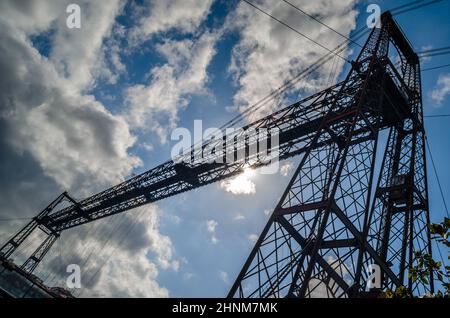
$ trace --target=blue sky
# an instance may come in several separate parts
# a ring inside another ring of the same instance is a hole
[[[203,127],[218,127],[238,113],[237,106],[243,109],[269,92],[327,52],[239,1],[146,1],[77,2],[81,6],[82,26],[79,31],[65,28],[65,2],[39,1],[28,4],[3,1],[0,7],[1,31],[7,38],[0,51],[2,62],[0,68],[10,78],[0,81],[2,148],[0,178],[5,181],[0,192],[1,216],[8,218],[32,217],[61,191],[67,188],[76,198],[82,198],[166,161],[175,142],[170,140],[170,132],[177,127],[192,129],[194,119],[203,119]],[[297,160],[283,162],[285,174],[251,176],[248,181],[256,190],[247,195],[227,184],[215,184],[162,201],[141,211],[135,211],[63,235],[47,264],[61,273],[61,264],[88,256],[82,247],[91,247],[96,251],[82,269],[91,284],[78,293],[83,296],[222,296],[226,294],[289,179]],[[417,51],[448,46],[450,37],[449,0],[395,17]],[[401,5],[407,1],[299,1],[294,2],[346,35],[366,25],[368,3],[378,3],[383,10]],[[450,67],[423,72],[422,83],[425,115],[450,114]],[[449,155],[450,118],[426,118],[426,129],[445,197],[449,195],[450,169],[446,162]],[[331,49],[344,40],[281,2],[259,1],[263,7]],[[286,105],[341,79],[348,69],[337,57],[319,71],[318,79],[298,87],[282,100]],[[431,221],[440,221],[446,213],[430,161],[428,168]],[[3,240],[23,224],[19,219],[0,223]],[[443,55],[422,62],[422,68],[448,64],[448,56]],[[135,224],[134,231],[125,237],[127,224]],[[64,276],[55,276],[51,283],[64,283]],[[93,275],[100,264],[105,264],[97,275]],[[359,50],[355,49],[349,58],[354,58]]]

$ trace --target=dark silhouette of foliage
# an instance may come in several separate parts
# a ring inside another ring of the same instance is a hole
[[[441,283],[443,290],[439,290],[432,295],[421,295],[424,297],[436,297],[434,298],[448,297],[450,292],[450,266],[444,266],[444,264],[433,259],[431,254],[426,254],[416,251],[415,254],[416,265],[409,268],[409,278],[413,281],[419,280],[424,284],[430,284],[429,279],[431,275]],[[438,244],[446,246],[447,251],[450,246],[449,236],[450,222],[450,218],[444,218],[444,221],[438,224],[429,224],[428,227],[432,236],[432,240],[435,240]],[[400,286],[395,291],[389,290],[384,291],[381,296],[384,298],[412,298],[406,287]],[[448,255],[446,259],[450,259],[450,255]]]

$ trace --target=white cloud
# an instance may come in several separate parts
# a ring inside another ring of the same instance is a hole
[[[168,40],[157,46],[157,50],[167,61],[165,65],[154,67],[150,72],[151,79],[148,85],[141,84],[129,87],[125,93],[126,109],[125,116],[132,127],[152,131],[159,136],[161,143],[165,143],[169,130],[175,128],[177,120],[178,111],[188,106],[190,94],[206,94],[205,84],[208,80],[206,69],[215,53],[214,45],[219,35],[205,32],[196,40]]]
[[[13,2],[2,2],[3,9],[9,13],[0,19],[2,32],[1,57],[0,67],[4,75],[0,80],[0,100],[3,105],[0,117],[7,121],[11,130],[9,140],[19,152],[30,152],[39,163],[45,174],[53,179],[65,189],[85,189],[87,194],[93,190],[92,180],[96,180],[96,188],[105,187],[121,180],[140,164],[139,158],[129,155],[127,151],[134,143],[135,139],[129,131],[128,126],[122,117],[113,115],[91,95],[82,94],[80,89],[95,80],[89,68],[93,66],[92,56],[100,49],[100,38],[107,35],[114,16],[113,12],[118,13],[118,2],[111,2],[109,6],[83,6],[89,13],[101,15],[102,27],[96,22],[93,26],[89,22],[92,18],[85,17],[81,33],[73,37],[67,33],[67,38],[63,39],[66,27],[60,20],[65,21],[65,15],[59,16],[50,14],[51,20],[42,22],[37,12],[25,10]],[[32,45],[27,37],[37,30],[44,31],[53,24],[57,25],[50,60],[43,57]],[[24,12],[28,12],[30,21],[36,21],[36,30],[29,23],[23,26],[15,21],[24,19]],[[77,44],[85,39],[89,47],[82,47],[77,54]],[[52,1],[46,2],[42,1],[40,5],[50,8]],[[61,64],[67,65],[65,73],[59,68]],[[74,47],[70,46],[70,40],[74,40]],[[73,50],[69,55],[68,46]]]
[[[330,278],[330,281],[321,280],[317,278],[313,278],[309,281],[310,297],[313,298],[334,298],[334,295],[342,293],[342,290],[337,283],[335,283],[333,278]],[[333,256],[328,255],[326,259],[328,264],[332,267],[337,274],[349,283],[352,281],[348,279],[349,274],[348,267],[343,261]]]
[[[154,145],[150,143],[146,142],[142,143],[139,145],[144,149],[149,152],[152,152],[154,149]]]
[[[127,255],[115,255],[114,259],[107,263],[102,272],[99,281],[91,292],[88,293],[89,297],[138,297],[142,298],[149,297],[169,297],[169,293],[167,289],[159,286],[156,280],[158,273],[157,267],[146,258],[145,254],[141,253],[139,255],[135,255],[131,258]]]
[[[19,156],[28,166],[21,166],[20,170],[27,171],[26,181],[35,185],[32,195],[26,196],[30,203],[20,201],[16,208],[26,210],[28,214],[35,213],[33,203],[42,204],[42,194],[48,197],[47,188],[59,191],[66,189],[72,192],[75,197],[83,197],[120,181],[142,163],[139,158],[129,154],[128,150],[136,142],[125,119],[110,112],[88,92],[105,71],[105,40],[109,37],[116,17],[123,5],[123,1],[95,2],[79,1],[82,12],[82,29],[69,31],[65,25],[65,7],[68,1],[32,1],[1,1],[0,6],[0,33],[2,40],[0,44],[0,120],[2,128],[1,143],[10,145],[14,153],[2,153],[2,156]],[[135,230],[125,242],[126,248],[118,240],[114,243],[118,248],[90,289],[91,294],[115,296],[168,296],[168,291],[157,283],[158,269],[178,271],[179,263],[174,259],[171,239],[159,232],[158,214],[155,207],[146,207],[145,217],[136,220],[139,231]],[[52,30],[50,54],[48,58],[40,54],[31,41],[29,36]],[[79,227],[73,235],[77,243],[88,242],[91,247],[99,244],[97,238],[87,231],[85,227]],[[103,262],[95,254],[92,261],[95,271]],[[79,257],[68,243],[62,247],[71,253],[68,257]],[[109,222],[96,221],[95,228],[109,228]],[[119,60],[115,59],[115,68],[124,71]],[[124,220],[130,222],[133,218],[126,216]],[[26,191],[18,186],[17,191]]]
[[[446,97],[446,96],[450,94],[450,74],[446,74],[444,75],[440,75],[437,82],[437,87],[433,90],[431,91],[430,96],[433,100],[434,101],[436,102],[437,106],[440,106]]]
[[[167,289],[156,283],[160,268],[177,271],[179,267],[179,261],[173,259],[173,247],[170,239],[166,236],[160,234],[159,229],[159,220],[161,212],[156,206],[145,206],[147,207],[137,209],[139,214],[133,211],[129,218],[134,226],[131,235],[121,242],[117,240],[114,245],[118,247],[109,262],[102,267],[99,279],[92,290],[86,290],[85,295],[108,297],[168,297],[169,293]],[[149,254],[154,256],[149,258]]]
[[[237,214],[234,218],[234,220],[239,221],[240,220],[244,220],[245,218],[245,216],[241,214]]]
[[[257,239],[258,241],[259,236],[255,234],[250,234],[249,236],[248,234],[248,238],[251,242],[256,243]]]
[[[157,282],[160,269],[178,271],[181,260],[176,260],[173,256],[174,249],[168,237],[159,233],[159,220],[161,212],[155,205],[149,205],[132,211],[128,213],[109,217],[106,222],[100,221],[93,223],[86,227],[81,227],[62,233],[62,239],[57,242],[54,248],[60,250],[59,254],[50,253],[38,269],[46,269],[55,274],[57,279],[51,279],[45,282],[51,286],[56,285],[63,286],[67,276],[65,269],[68,264],[79,264],[81,271],[81,289],[75,291],[77,296],[86,297],[169,297],[169,291]]]
[[[167,213],[163,215],[165,216],[164,217],[174,224],[178,225],[179,224],[181,223],[181,218],[178,216],[173,214],[169,214]]]
[[[109,36],[105,39],[101,50],[98,54],[98,65],[95,66],[95,75],[101,79],[103,79],[110,84],[116,84],[122,75],[127,76],[127,69],[122,60],[121,54],[125,54],[130,53],[129,49],[123,45],[128,37],[124,26],[117,23],[113,25],[113,26]]]
[[[280,172],[282,176],[287,176],[292,169],[293,168],[293,164],[291,162],[287,162],[287,163],[282,165],[280,168]]]
[[[6,24],[14,27],[18,31],[24,32],[27,34],[38,34],[49,29],[52,24],[61,12],[65,12],[66,4],[62,1],[42,1],[38,3],[34,1],[21,1],[5,0],[0,3],[0,9],[2,13],[1,18],[2,24]]]
[[[233,178],[225,180],[220,182],[219,186],[226,191],[236,195],[243,194],[256,194],[256,186],[252,179],[256,173],[250,169],[245,169],[245,171]]]
[[[219,276],[224,283],[228,285],[229,284],[230,284],[228,273],[224,271],[219,271]]]
[[[195,275],[194,273],[188,272],[183,274],[183,278],[184,280],[188,280],[192,279]]]
[[[0,8],[2,15],[2,23],[14,30],[15,36],[39,35],[43,32],[50,32],[52,45],[49,54],[49,59],[59,76],[68,79],[73,87],[79,89],[85,89],[94,85],[96,77],[107,74],[113,76],[106,66],[105,56],[106,52],[110,52],[111,58],[111,63],[115,64],[117,70],[123,68],[117,58],[117,48],[110,47],[105,51],[103,46],[103,41],[111,36],[111,31],[115,23],[115,17],[123,11],[124,0],[111,0],[106,4],[100,1],[77,0],[81,10],[81,29],[69,29],[66,25],[66,7],[73,1],[67,0],[60,1],[44,0],[39,2],[31,1],[2,1]],[[115,34],[121,34],[116,26]]]
[[[214,220],[208,220],[207,223],[207,228],[208,232],[213,233],[214,233],[216,228],[218,224],[218,222]]]
[[[156,259],[159,266],[164,269],[171,269],[177,271],[179,268],[179,260],[173,260],[173,248],[172,243],[169,237],[161,234],[159,231],[159,222],[161,211],[155,206],[148,206],[144,208],[145,212],[138,220],[141,224],[146,224],[146,233],[150,240],[150,244],[148,246],[148,251],[150,251],[156,255]]]
[[[236,14],[229,16],[227,28],[240,31],[241,38],[237,46],[233,49],[232,60],[230,70],[239,88],[234,97],[235,107],[243,110],[282,85],[319,58],[329,52],[302,37],[241,1],[237,7]],[[327,47],[333,49],[345,39],[293,9],[285,3],[265,0],[256,4],[276,17]],[[336,1],[326,0],[311,1],[303,0],[295,0],[294,3],[307,12],[318,17],[323,21],[340,32],[346,35],[355,27],[355,21],[356,11],[352,10],[355,0]],[[326,63],[315,76],[311,76],[307,83],[303,82],[299,87],[310,91],[325,87],[335,80],[339,72],[330,77],[333,63]],[[272,113],[278,106],[277,100],[248,115],[250,120]],[[334,67],[339,71],[344,63],[341,59],[336,58]]]
[[[431,45],[425,45],[420,48],[420,51],[425,51],[433,49],[433,46]],[[425,63],[430,61],[431,59],[431,57],[425,57],[421,58],[421,60],[422,64],[426,64]]]
[[[137,6],[135,9],[140,17],[137,27],[133,29],[130,35],[132,42],[138,42],[146,40],[154,34],[175,29],[183,33],[193,33],[206,18],[209,12],[213,0],[166,0],[162,1],[156,0],[147,0],[143,6]]]
[[[81,29],[69,29],[66,25],[66,19],[65,8],[70,1],[66,1],[61,4],[63,8],[59,13],[56,23],[57,25],[55,34],[53,38],[53,45],[50,56],[50,59],[55,66],[60,75],[64,75],[70,81],[72,85],[81,89],[94,85],[96,77],[100,75],[105,69],[102,48],[103,41],[110,36],[112,28],[115,22],[115,17],[122,11],[123,1],[117,0],[110,1],[106,4],[100,1],[89,1],[86,0],[77,2],[81,9]],[[115,60],[116,66],[120,68],[118,60]],[[108,52],[112,49],[108,47]]]
[[[218,222],[214,220],[208,220],[206,223],[206,227],[208,232],[211,233],[211,241],[213,244],[217,244],[218,242],[218,240],[216,236],[216,227],[218,226]]]
[[[45,96],[45,102],[32,109],[27,109],[27,104],[21,104],[19,93],[13,97],[17,102],[14,115],[8,118],[17,130],[11,141],[20,152],[26,151],[31,153],[40,164],[46,175],[52,178],[65,189],[74,189],[78,195],[86,195],[96,188],[103,187],[119,182],[137,166],[140,165],[140,159],[127,153],[127,149],[133,145],[135,138],[130,134],[127,126],[123,119],[112,115],[99,103],[92,96],[68,95],[63,93],[63,88],[49,84],[46,89],[50,89],[57,94]],[[96,180],[94,187],[91,180]],[[81,194],[79,189],[85,189]]]

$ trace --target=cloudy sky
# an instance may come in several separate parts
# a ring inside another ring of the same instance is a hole
[[[66,189],[78,200],[168,160],[174,142],[169,137],[175,127],[193,128],[194,119],[203,119],[203,127],[218,127],[325,54],[326,50],[303,38],[242,2],[225,0],[51,1],[2,0],[0,6],[0,238],[2,242]],[[213,185],[63,233],[38,272],[50,285],[64,284],[65,265],[72,263],[81,264],[83,288],[75,293],[79,296],[222,296],[226,294],[292,173],[296,160],[284,163],[278,175],[245,174],[237,179]],[[396,17],[417,51],[448,46],[450,23],[445,13],[450,11],[448,1]],[[364,25],[367,17],[366,8],[369,3],[379,3],[383,10],[400,5],[405,1],[291,0],[297,5],[347,36]],[[330,49],[341,43],[344,39],[280,1],[259,0],[260,6]],[[450,68],[423,72],[424,111],[428,115],[450,113]],[[450,127],[448,118],[429,118],[425,124],[445,195],[450,196],[450,169],[445,160],[450,154],[448,143]],[[337,81],[347,69],[341,59],[335,57],[307,82],[302,82],[287,96],[252,115],[259,116]],[[434,174],[429,170],[432,220],[437,221],[445,214]],[[75,2],[81,7],[81,29],[68,29],[66,6]],[[447,63],[444,56],[424,60],[424,68]],[[358,51],[349,46],[342,54],[352,58]],[[29,242],[23,252],[32,250],[34,242]]]

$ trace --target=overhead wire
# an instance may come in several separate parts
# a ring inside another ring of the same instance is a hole
[[[418,55],[423,54],[435,52],[439,51],[448,50],[450,49],[450,46],[446,46],[448,47],[445,47],[433,49],[426,50],[417,52]]]
[[[314,72],[334,57],[331,53],[327,53],[306,68],[302,70],[295,76],[288,80],[282,85],[250,106],[222,125],[219,129],[222,130],[226,128],[235,126],[243,121],[249,113],[257,111],[280,96],[289,89],[293,87],[302,80],[308,77]],[[354,39],[357,40],[369,32],[368,28],[362,27],[353,34]],[[334,48],[333,51],[342,52],[347,49],[348,40],[346,40]],[[201,140],[193,144],[192,149],[196,149],[202,142]],[[207,136],[203,139],[206,139],[211,136]]]
[[[332,50],[325,48],[329,52],[320,58],[293,78],[289,80],[284,84],[251,106],[247,108],[239,114],[224,124],[218,129],[222,130],[225,128],[233,126],[242,121],[248,113],[258,110],[274,99],[279,96],[301,79],[309,71],[313,72],[316,69],[315,66],[321,66],[329,60],[329,55],[335,53],[332,51],[343,52],[346,48],[345,46],[348,42],[357,43],[356,35],[362,31],[365,31],[357,37],[358,39],[368,31],[367,27],[362,27],[352,35],[356,38],[352,40],[350,38]],[[397,14],[395,11],[402,8],[405,8],[424,1],[425,0],[418,0],[405,5],[403,5],[390,9],[394,16]],[[272,18],[275,17],[264,11],[247,0],[239,0],[248,4],[259,11]],[[290,29],[304,37],[304,34],[294,29],[286,23],[280,20],[275,18],[276,21],[284,25]],[[407,9],[409,11],[415,10],[422,7],[440,1],[434,1],[431,3],[427,3]],[[202,139],[192,145],[192,150],[199,146],[202,142]],[[314,42],[316,42],[308,37],[306,37]],[[346,58],[345,62],[349,62]]]
[[[92,255],[99,255],[100,251],[106,246],[104,244],[102,247],[100,243],[97,248],[93,241],[87,241],[86,244],[82,244],[81,248],[77,244],[77,254],[79,258],[82,262],[78,265],[84,270],[91,259]],[[66,273],[65,270],[66,270],[64,266],[61,266],[58,271],[54,271],[45,278],[49,285],[54,285],[59,282],[57,280],[63,279]],[[89,228],[84,236],[85,238],[94,237],[95,238],[101,229],[102,225],[91,223]],[[107,233],[106,237],[106,241],[109,241],[110,237],[116,233],[121,224],[120,218],[117,218],[111,222],[111,230]],[[126,216],[122,213],[121,217],[122,219]],[[61,240],[59,239],[60,246],[62,246]],[[60,251],[60,256],[62,259],[62,255]],[[74,248],[74,245],[71,246]]]
[[[417,53],[418,57],[424,59],[422,58],[426,58],[443,55],[450,54],[450,46],[445,47],[426,50],[418,52]],[[440,68],[445,66],[447,65],[442,65],[434,68],[429,68],[431,69],[435,69]]]
[[[305,38],[319,46],[324,49],[330,53],[334,54],[339,57],[343,60],[348,63],[352,63],[349,60],[341,56],[335,52],[334,52],[325,46],[308,36],[281,20],[277,18],[263,9],[251,2],[247,0],[240,0],[243,1],[257,10],[273,19],[286,27],[290,29],[299,35]]]
[[[449,212],[445,198],[440,180],[434,160],[430,145],[427,137],[425,137],[426,145],[428,149],[428,151],[430,155],[431,162],[432,164],[433,170],[435,174],[437,182],[440,192],[441,196],[446,212],[448,218],[450,218],[449,213]]]
[[[427,68],[423,69],[422,68],[422,72],[429,71],[433,70],[440,69],[448,67],[450,67],[450,64],[443,64],[445,65],[441,65]]]
[[[437,118],[446,117],[450,117],[450,114],[442,114],[440,115],[424,115],[424,118]]]
[[[115,214],[115,220],[112,220],[111,225],[110,231],[108,231],[104,238],[102,235],[103,242],[99,242],[97,248],[91,248],[88,255],[84,255],[83,259],[84,259],[80,267],[84,269],[85,273],[88,273],[88,264],[93,260],[92,256],[97,255],[101,263],[101,258],[104,258],[106,253],[110,247],[112,237],[124,231],[121,227],[125,226],[124,219],[126,217],[124,213],[119,216]],[[94,236],[100,232],[102,225],[104,229],[104,224],[96,227],[95,231]],[[78,297],[83,293],[83,289],[78,289],[75,293]],[[99,266],[101,267],[93,268],[97,270],[103,266]],[[93,280],[88,279],[89,283]]]
[[[418,3],[424,2],[426,0],[417,0],[406,4],[398,6],[394,8],[389,9],[389,11],[393,12],[393,11],[402,9],[406,7],[408,7],[414,5]]]
[[[405,9],[397,12],[395,12],[397,8],[391,9],[393,15],[399,15],[405,13],[422,8],[426,6],[440,2],[444,1],[442,0],[435,0],[433,1],[432,1],[414,6],[410,8]]]
[[[408,8],[413,5],[423,2],[425,0],[417,0],[419,1],[414,1],[408,4],[403,5],[390,9],[393,15],[395,15],[411,11],[416,10],[425,6],[442,1],[443,0],[433,1],[429,2]],[[288,1],[282,0],[286,3],[294,7],[299,11],[309,16],[318,22],[339,34],[338,32],[318,19],[307,13],[299,7],[294,5]],[[347,41],[341,44],[333,50],[327,48],[328,54],[332,54],[334,50],[335,51],[341,46],[346,44],[347,42],[351,42],[355,44],[359,45],[356,39],[352,40],[342,34],[339,35],[346,37]],[[248,4],[259,11],[272,18],[274,18],[271,14],[258,7],[249,1],[245,0],[241,0]],[[293,28],[286,23],[275,18],[275,20],[293,30]],[[368,30],[364,27],[359,29],[355,34],[361,31]],[[248,111],[252,111],[254,107],[250,107],[245,110]],[[397,13],[397,10],[407,8],[403,11]],[[273,95],[272,93],[262,99],[264,99]],[[276,90],[283,90],[283,86]],[[300,32],[300,35],[304,37],[304,34]],[[221,129],[228,124],[227,123],[221,127]],[[295,32],[299,31],[294,29],[293,31]],[[258,101],[256,104],[260,103],[262,101]],[[345,59],[347,62],[349,60]],[[315,63],[311,64],[314,65]]]
[[[281,0],[303,14],[307,16],[315,21],[329,29],[335,33],[346,39],[348,41],[362,48],[362,45],[343,34],[322,21],[318,19],[312,15],[304,11],[304,10],[297,6],[286,0]]]
[[[331,53],[327,53],[327,54],[323,56],[306,68],[302,70],[294,77],[290,79],[284,84],[273,91],[246,109],[228,122],[221,126],[221,129],[236,124],[237,121],[244,118],[244,114],[245,115],[256,110],[262,106],[264,106],[267,102],[272,100],[276,97],[283,93],[288,89],[295,85],[300,80],[305,76],[311,73],[327,62],[332,59]],[[348,41],[345,41],[333,49],[335,51],[341,52],[346,49],[345,45],[346,45]],[[368,32],[365,28],[360,28],[354,35],[358,34],[357,38],[361,37]],[[361,35],[361,31],[366,31],[364,32]]]
[[[128,228],[124,233],[124,234],[121,238],[112,249],[111,253],[107,256],[102,265],[97,268],[97,269],[89,279],[88,281],[88,285],[90,285],[95,277],[99,274],[100,271],[109,261],[119,245],[121,245],[131,232],[138,223],[137,221],[142,215],[145,211],[143,208],[139,213],[138,217],[134,218],[133,219],[131,223],[129,224]]]
[[[125,220],[125,215],[121,213],[121,216],[116,216],[117,222],[116,220],[116,225],[113,227],[111,227],[111,230],[107,236],[106,240],[102,243],[104,244],[99,246],[99,247],[102,251],[107,249],[111,239],[114,235],[116,233],[120,231],[120,225],[123,224],[124,218]],[[86,265],[94,254],[92,249],[88,256],[85,260],[82,267],[86,266]]]
[[[265,106],[269,102],[278,97],[302,79],[303,75],[308,75],[322,65],[329,61],[330,59],[329,55],[336,53],[335,55],[340,56],[338,53],[340,53],[346,49],[345,45],[353,41],[357,43],[356,35],[362,31],[364,31],[363,33],[358,35],[358,39],[365,34],[369,30],[365,27],[362,27],[352,35],[356,38],[354,40],[348,39],[332,50],[327,48],[328,53],[320,58],[314,63],[302,71],[295,77],[288,81],[280,87],[258,101],[221,126],[219,129],[222,130],[228,127],[232,127],[241,122],[245,119],[245,116],[251,112],[255,112]],[[246,0],[239,0],[248,4],[254,8],[272,18],[275,17]],[[393,11],[393,15],[398,14],[394,12],[400,8],[405,8],[420,2],[423,2],[425,0],[415,1],[409,4],[390,9]],[[304,37],[304,34],[294,29],[286,23],[275,18],[276,21],[286,26],[290,29]],[[407,9],[411,11],[436,2],[436,0],[431,3],[427,3]],[[204,141],[200,140],[193,144],[191,149],[195,149]],[[206,136],[206,139],[211,136]],[[314,42],[314,40],[310,39]]]
[[[419,58],[425,58],[437,56],[445,55],[450,53],[450,50],[446,50],[448,51],[439,52],[428,54],[426,54],[418,55]]]
[[[25,218],[0,218],[0,221],[3,222],[15,221],[20,220],[32,220],[32,218],[28,218],[24,217]]]

